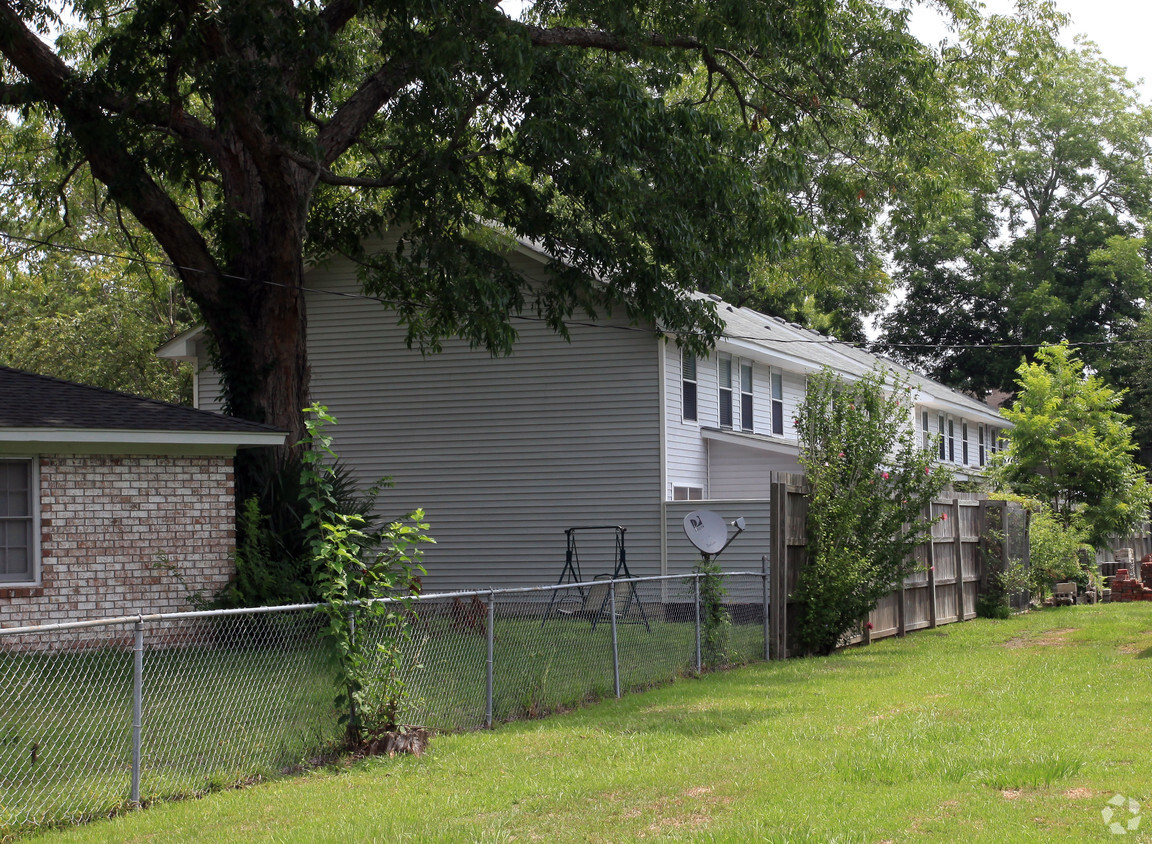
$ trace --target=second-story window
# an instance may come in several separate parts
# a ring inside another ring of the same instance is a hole
[[[983,423],[978,426],[978,464],[980,467],[984,467],[986,463],[985,429]]]
[[[741,411],[741,428],[745,431],[753,431],[754,427],[753,416],[753,372],[751,363],[740,362]]]
[[[946,458],[946,449],[945,432],[946,430],[945,417],[942,413],[938,418],[938,434],[939,438],[938,447],[938,459],[942,461]]]
[[[947,430],[948,448],[948,456],[947,458],[949,462],[955,462],[955,448],[954,425],[954,420],[949,417]]]
[[[685,421],[697,422],[697,360],[695,354],[685,350],[682,354],[682,414]]]
[[[719,406],[719,425],[724,428],[731,428],[733,424],[732,360],[730,356],[728,356],[720,356],[718,360]]]
[[[922,410],[922,425],[923,448],[928,451],[932,446],[930,426],[930,418],[928,410]]]
[[[967,466],[969,462],[968,431],[968,424],[966,420],[962,422],[962,461],[963,465]]]
[[[783,391],[782,386],[782,373],[776,370],[771,371],[771,404],[772,434],[782,436],[784,431]]]

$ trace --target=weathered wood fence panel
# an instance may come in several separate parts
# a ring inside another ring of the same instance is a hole
[[[1008,546],[1003,537],[1006,503],[971,493],[949,493],[931,504],[931,516],[936,519],[929,540],[916,548],[914,558],[919,568],[879,603],[869,618],[872,627],[849,641],[855,643],[976,618],[977,600],[982,583],[986,583],[986,560],[1003,561]],[[772,532],[770,651],[774,659],[790,656],[789,641],[795,641],[795,601],[792,596],[807,558],[807,531],[808,488],[803,475],[778,473],[773,476],[771,488],[772,522],[784,528]]]

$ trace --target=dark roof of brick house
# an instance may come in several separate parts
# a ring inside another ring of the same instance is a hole
[[[268,434],[285,433],[273,427],[195,409],[0,366],[0,428],[71,429],[190,432],[230,434]]]

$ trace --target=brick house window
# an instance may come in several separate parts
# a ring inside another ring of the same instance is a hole
[[[35,580],[35,560],[36,554],[35,531],[36,501],[33,493],[35,486],[35,472],[33,461],[26,459],[0,460],[0,583],[28,582]]]

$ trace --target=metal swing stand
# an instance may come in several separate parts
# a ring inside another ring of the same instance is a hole
[[[613,612],[618,618],[625,618],[634,603],[638,609],[641,621],[650,633],[650,626],[644,609],[633,583],[627,583],[628,597],[622,609],[618,611],[612,606],[614,589],[605,592],[601,600],[599,594],[593,595],[593,587],[576,586],[581,598],[562,597],[559,590],[554,590],[541,624],[542,628],[555,611],[570,615],[586,611],[590,615],[593,631],[606,612]],[[579,526],[566,529],[566,548],[565,563],[556,585],[567,583],[583,583],[576,534],[580,531],[615,531],[614,569],[611,578],[613,582],[621,577],[632,578],[626,562],[625,536],[626,528],[618,525],[601,526]],[[566,610],[561,607],[567,603],[577,603],[581,609],[575,610]],[[591,597],[600,606],[592,607],[588,604]],[[602,579],[604,575],[598,575],[596,579]]]

